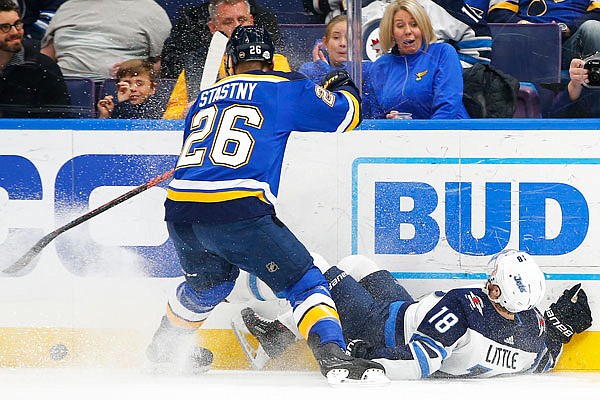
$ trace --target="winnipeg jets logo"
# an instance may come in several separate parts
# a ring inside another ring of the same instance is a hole
[[[481,314],[479,315],[483,315],[483,303],[480,297],[476,295],[475,295],[471,292],[464,296],[469,300],[469,305],[472,310],[476,310]]]
[[[382,51],[379,36],[379,24],[380,20],[379,19],[370,23],[363,28],[363,58],[368,60],[374,61],[382,55]]]

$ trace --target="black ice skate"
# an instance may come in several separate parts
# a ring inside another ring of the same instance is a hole
[[[264,349],[264,350],[270,358],[275,358],[281,355],[287,347],[294,343],[297,339],[294,333],[290,330],[278,320],[268,320],[258,315],[250,308],[244,308],[241,312],[242,319],[246,327],[251,334],[255,336]]]
[[[253,369],[259,370],[263,368],[269,359],[280,356],[286,348],[297,340],[294,334],[278,320],[271,321],[264,318],[255,313],[251,308],[245,308],[238,314],[234,315],[231,321],[232,328],[240,345]],[[247,339],[252,336],[258,340],[258,346]]]
[[[311,333],[308,338],[308,344],[312,351],[319,365],[321,373],[327,378],[328,382],[331,386],[336,386],[348,384],[356,384],[368,386],[382,386],[390,383],[389,379],[386,377],[384,368],[381,364],[368,360],[352,357],[346,354],[343,349],[336,344],[331,342],[320,345],[320,339],[317,334]]]
[[[183,374],[200,374],[207,371],[212,363],[213,359],[212,351],[194,344],[194,331],[176,327],[171,324],[166,316],[163,316],[161,323],[154,335],[152,341],[146,350],[146,357],[152,364],[152,372]]]

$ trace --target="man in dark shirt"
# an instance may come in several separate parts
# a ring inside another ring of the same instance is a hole
[[[0,117],[7,118],[55,118],[69,116],[70,100],[64,80],[59,68],[51,59],[37,52],[31,44],[23,42],[24,33],[23,26],[18,6],[10,0],[0,0]]]

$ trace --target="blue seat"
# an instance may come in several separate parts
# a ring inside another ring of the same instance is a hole
[[[509,74],[523,82],[544,83],[556,83],[561,81],[561,33],[558,24],[512,24],[488,24],[491,30],[493,39],[492,49],[491,64],[504,72]]]
[[[86,78],[64,78],[71,100],[71,109],[74,117],[85,118],[94,118],[96,114],[95,109],[95,84],[93,80]]]

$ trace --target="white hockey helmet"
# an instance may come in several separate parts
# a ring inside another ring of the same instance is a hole
[[[537,305],[542,299],[545,293],[546,286],[544,274],[530,255],[524,252],[510,249],[511,250],[505,250],[493,256],[488,263],[488,277],[486,288],[491,284],[499,286],[500,292],[500,296],[496,299],[489,299],[500,305],[508,311],[512,313],[516,313],[531,309]]]

